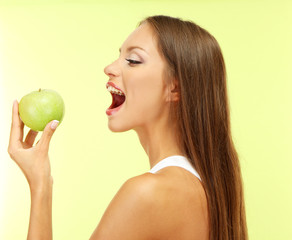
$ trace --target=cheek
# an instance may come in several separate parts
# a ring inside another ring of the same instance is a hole
[[[129,108],[129,112],[131,116],[131,119],[138,121],[139,123],[152,121],[156,119],[160,115],[165,104],[163,100],[163,94],[162,87],[158,85],[148,83],[138,88],[137,86],[137,90],[132,92],[131,97],[131,99],[129,96],[129,100],[128,104]]]

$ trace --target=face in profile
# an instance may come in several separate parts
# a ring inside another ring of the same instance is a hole
[[[161,56],[157,47],[157,43],[150,25],[144,23],[132,32],[120,48],[120,55],[118,59],[104,69],[105,73],[109,78],[108,89],[113,94],[113,102],[107,111],[108,119],[108,125],[111,131],[117,132],[126,131],[132,129],[138,131],[142,129],[152,129],[159,120],[167,115],[168,108],[167,105],[167,89],[166,82],[164,78],[165,66],[165,61]]]

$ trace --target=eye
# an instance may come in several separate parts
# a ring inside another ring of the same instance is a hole
[[[142,62],[135,60],[131,59],[127,59],[125,60],[129,62],[129,64],[141,64]]]

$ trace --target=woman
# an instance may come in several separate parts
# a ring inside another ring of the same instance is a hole
[[[90,240],[170,239],[178,240],[213,239],[247,239],[247,234],[242,184],[239,162],[231,137],[224,61],[219,45],[212,35],[194,23],[164,16],[153,16],[144,20],[122,45],[119,58],[105,69],[105,74],[110,78],[106,86],[113,96],[113,102],[106,112],[108,116],[108,125],[111,131],[121,132],[133,129],[137,132],[139,139],[149,158],[151,171],[142,175],[131,178],[123,185],[110,204]],[[58,123],[54,121],[47,125],[39,142],[34,147],[33,145],[37,133],[30,131],[23,143],[23,125],[18,115],[18,105],[15,101],[13,109],[13,116],[9,149],[9,153],[23,171],[30,185],[32,203],[28,239],[52,239],[51,209],[52,205],[52,179],[48,154],[49,142]]]

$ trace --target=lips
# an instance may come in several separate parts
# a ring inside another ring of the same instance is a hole
[[[111,93],[112,97],[112,103],[108,109],[106,110],[106,114],[108,115],[112,115],[119,110],[125,101],[125,97],[126,99],[124,92],[117,86],[112,82],[108,82],[106,85],[107,90]]]

